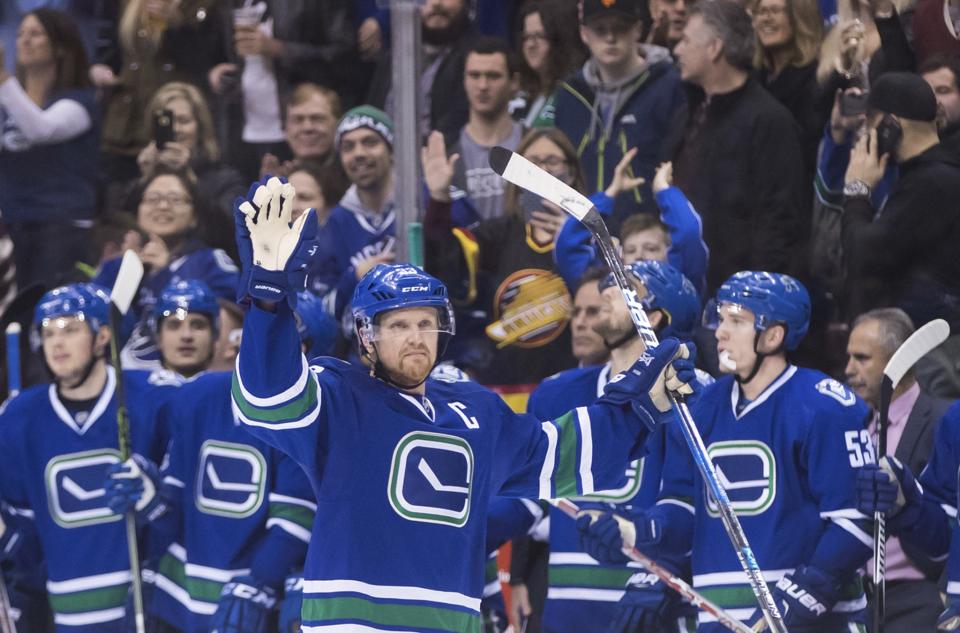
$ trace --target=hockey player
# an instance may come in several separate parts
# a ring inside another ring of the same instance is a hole
[[[255,301],[247,317],[232,392],[240,420],[257,436],[291,455],[306,472],[319,502],[305,568],[303,628],[478,632],[487,509],[492,495],[557,498],[622,486],[627,462],[638,457],[650,429],[669,412],[669,392],[691,393],[692,367],[686,348],[670,338],[609,385],[598,403],[541,423],[530,416],[514,414],[497,395],[475,384],[427,380],[444,342],[455,331],[444,285],[411,265],[380,265],[362,278],[354,294],[353,309],[359,346],[370,362],[370,373],[333,359],[319,358],[311,364],[302,356],[289,304],[289,276],[299,274],[315,227],[303,217],[291,226],[289,204],[294,191],[274,178],[238,207],[238,240],[248,282],[244,288]]]
[[[543,630],[553,633],[570,633],[586,631],[605,631],[609,625],[617,624],[616,632],[628,631],[620,621],[630,615],[633,604],[642,598],[659,603],[665,592],[672,594],[662,583],[644,584],[630,591],[630,601],[618,607],[628,580],[635,574],[642,581],[649,579],[637,563],[600,565],[581,548],[579,535],[572,520],[553,508],[550,512],[550,550],[549,587],[543,617]],[[531,396],[529,411],[539,419],[548,419],[574,407],[588,405],[601,396],[608,380],[630,366],[646,351],[642,339],[638,336],[623,298],[611,275],[601,283],[602,297],[601,311],[595,326],[611,353],[611,361],[603,365],[567,370],[544,381]],[[660,337],[676,337],[682,340],[690,339],[700,316],[700,301],[690,281],[671,265],[661,261],[636,261],[625,269],[636,288],[652,326]],[[589,496],[576,501],[582,509],[596,509],[629,514],[633,508],[645,509],[655,504],[660,485],[660,474],[665,446],[665,427],[658,427],[647,440],[645,457],[629,465],[627,485],[618,490]],[[685,608],[678,600],[670,600],[670,609],[664,610],[662,620],[675,626]]]
[[[853,631],[853,621],[866,604],[856,572],[872,554],[868,521],[855,507],[854,482],[857,468],[875,460],[866,427],[868,407],[845,386],[816,371],[793,366],[786,360],[786,352],[796,349],[808,329],[811,302],[803,285],[785,274],[741,271],[727,280],[717,292],[717,347],[724,376],[704,391],[692,411],[701,435],[760,565],[790,633]],[[714,500],[709,497],[676,426],[670,429],[659,500],[655,508],[629,521],[617,521],[609,513],[592,523],[586,515],[577,522],[595,548],[615,558],[623,542],[640,547],[653,558],[676,568],[690,552],[694,587],[739,619],[757,624],[762,618],[734,550],[726,545],[727,540]],[[701,613],[698,631],[724,630],[714,619]]]
[[[214,346],[218,336],[220,307],[216,297],[205,282],[198,280],[179,280],[169,285],[161,292],[153,309],[153,324],[162,366],[181,377],[189,379],[206,370],[213,360]]]
[[[223,633],[266,633],[286,575],[302,566],[316,506],[307,478],[293,460],[248,433],[235,419],[230,397],[230,372],[206,373],[182,386],[176,399],[167,404],[163,417],[171,423],[172,435],[163,471],[137,456],[136,463],[115,468],[107,493],[110,504],[123,512],[139,505],[138,517],[151,522],[151,551],[163,551],[155,570],[155,590],[148,610],[160,632],[205,633],[211,629]]]
[[[108,507],[102,486],[108,466],[119,462],[115,395],[118,377],[104,360],[110,337],[108,322],[109,298],[105,290],[92,284],[75,284],[58,288],[44,295],[35,310],[33,326],[42,343],[42,354],[54,382],[30,388],[8,402],[0,418],[0,495],[19,515],[31,518],[38,534],[48,574],[47,590],[58,633],[108,633],[121,631],[130,578],[130,568],[123,517]],[[164,448],[161,436],[155,432],[154,407],[163,401],[165,388],[151,384],[146,373],[124,372],[123,378],[134,451],[158,461]]]

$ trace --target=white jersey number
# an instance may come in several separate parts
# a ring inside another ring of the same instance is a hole
[[[848,431],[844,434],[846,446],[851,467],[855,468],[859,468],[867,464],[876,463],[873,445],[870,439],[869,430],[863,429],[859,431],[855,430]]]

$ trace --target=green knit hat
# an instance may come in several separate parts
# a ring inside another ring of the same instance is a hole
[[[335,147],[339,152],[341,137],[346,133],[361,128],[368,128],[381,135],[386,142],[392,149],[394,138],[394,124],[391,118],[384,111],[369,105],[362,105],[353,108],[346,112],[338,124],[335,135]]]

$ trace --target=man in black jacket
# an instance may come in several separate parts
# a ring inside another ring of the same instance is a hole
[[[809,216],[801,207],[803,171],[798,128],[790,113],[751,77],[754,42],[751,20],[743,8],[727,0],[698,3],[692,10],[682,39],[675,49],[683,80],[701,89],[692,99],[690,112],[674,162],[676,183],[703,217],[703,236],[710,249],[707,296],[712,295],[723,281],[739,270],[764,270],[796,274]]]

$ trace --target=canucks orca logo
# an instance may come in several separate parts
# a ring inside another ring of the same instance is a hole
[[[849,407],[856,403],[856,395],[844,385],[833,379],[827,378],[817,383],[815,387],[817,391],[823,395],[830,397],[838,401],[841,405]]]
[[[212,440],[207,440],[200,448],[196,486],[196,505],[204,513],[235,518],[243,518],[254,514],[263,503],[266,474],[266,462],[264,456],[253,446]]]
[[[102,523],[122,520],[122,516],[114,513],[106,504],[106,492],[103,485],[107,475],[106,470],[109,466],[121,462],[119,451],[112,449],[100,449],[57,456],[50,460],[45,469],[45,478],[49,509],[52,517],[57,524],[65,528],[73,528]]]
[[[575,500],[579,500],[598,501],[619,504],[628,502],[635,497],[641,487],[642,479],[643,459],[631,461],[626,470],[627,481],[625,485],[618,489],[605,491],[598,491],[588,496],[575,498]]]
[[[764,442],[748,440],[736,440],[712,443],[707,450],[708,454],[715,467],[720,483],[727,493],[733,508],[738,515],[756,515],[762,513],[771,506],[776,496],[776,459],[769,447]],[[718,518],[719,512],[714,496],[707,490],[707,509],[710,516]]]
[[[470,446],[464,439],[444,434],[425,432],[412,432],[402,437],[393,452],[388,492],[389,501],[394,510],[403,518],[413,521],[442,524],[458,527],[465,525],[469,517],[474,471],[474,457]]]

